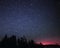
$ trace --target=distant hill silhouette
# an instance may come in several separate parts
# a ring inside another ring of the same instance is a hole
[[[56,44],[57,45],[43,45],[41,42],[39,45],[34,42],[34,40],[29,40],[28,42],[25,36],[24,36],[20,38],[16,39],[16,35],[15,37],[14,35],[8,38],[6,34],[5,36],[0,43],[0,48],[60,48],[60,46]]]

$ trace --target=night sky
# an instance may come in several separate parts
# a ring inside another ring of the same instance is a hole
[[[21,36],[25,35],[27,39],[32,39],[36,41],[37,42],[50,43],[48,42],[53,43],[59,43],[60,45],[60,1],[56,0],[0,0],[0,38],[3,38],[5,35],[6,33],[8,36],[15,35],[18,37],[22,37]]]

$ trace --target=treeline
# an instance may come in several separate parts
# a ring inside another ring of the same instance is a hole
[[[34,40],[30,40],[28,41],[25,36],[24,36],[20,38],[16,39],[16,36],[12,35],[14,36],[9,37],[8,38],[6,34],[5,36],[0,43],[0,48],[38,48],[38,47],[42,48],[42,46],[40,46],[36,44],[35,44]]]
[[[12,35],[14,36],[9,37],[8,38],[6,34],[5,36],[0,43],[0,48],[60,48],[60,46],[55,45],[53,46],[50,45],[48,46],[41,45],[43,44],[41,42],[38,46],[38,44],[35,44],[34,40],[27,40],[25,36],[24,36],[20,38],[16,39],[16,36]]]

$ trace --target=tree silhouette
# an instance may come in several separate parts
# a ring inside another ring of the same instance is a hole
[[[5,36],[1,42],[1,46],[6,47],[7,43],[7,38],[8,40],[7,35],[5,35]]]
[[[27,43],[27,40],[25,36],[24,36],[20,38],[19,37],[17,41],[16,39],[16,35],[15,37],[14,35],[8,38],[6,34],[5,36],[0,43],[0,48],[44,48],[42,43],[38,44],[40,45],[34,43],[36,42],[33,40],[29,40]],[[60,45],[59,47],[56,43],[56,46],[52,46],[44,47],[46,48],[50,48],[48,47],[55,48],[60,48]]]
[[[16,36],[12,35],[14,36],[12,36],[9,38],[10,46],[15,47],[17,47],[16,40]]]
[[[41,43],[40,41],[40,45],[44,45]]]

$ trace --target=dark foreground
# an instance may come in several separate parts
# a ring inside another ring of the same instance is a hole
[[[42,45],[41,47],[41,45],[29,46],[30,47],[26,46],[26,47],[24,45],[21,47],[20,47],[16,46],[18,47],[14,46],[15,47],[11,46],[5,47],[6,46],[1,46],[0,48],[55,48],[60,48],[60,46],[58,45]]]
[[[16,39],[16,36],[12,36],[8,38],[7,35],[2,39],[2,41],[0,43],[0,48],[60,48],[60,46],[56,44],[57,45],[43,45],[41,42],[39,45],[37,44],[32,40],[26,41],[28,40],[24,37],[26,36],[21,37],[20,39]]]

